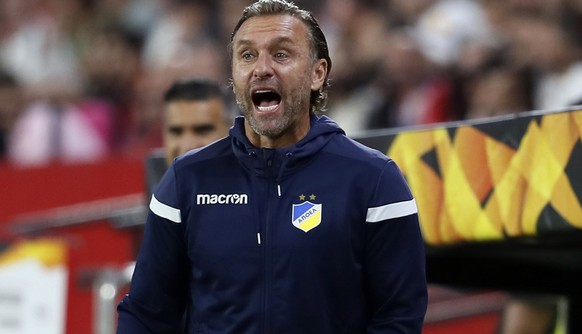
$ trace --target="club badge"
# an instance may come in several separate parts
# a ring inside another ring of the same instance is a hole
[[[299,229],[305,232],[307,232],[316,227],[321,223],[322,208],[322,204],[316,204],[309,201],[305,201],[299,204],[293,204],[292,209],[292,224]],[[306,197],[301,194],[300,199],[304,199]],[[315,199],[315,195],[311,195],[310,198]]]

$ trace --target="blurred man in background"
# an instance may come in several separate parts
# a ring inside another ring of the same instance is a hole
[[[147,188],[149,193],[158,181],[174,158],[193,149],[202,147],[227,135],[232,121],[229,98],[227,91],[217,83],[206,79],[193,78],[175,81],[165,93],[164,98],[163,129],[163,149],[153,151],[148,157],[146,167]]]
[[[166,156],[166,161],[169,165],[174,158],[192,149],[199,148],[227,135],[232,120],[229,115],[226,91],[216,83],[202,79],[192,79],[175,82],[164,95],[165,105],[163,135],[164,145]]]

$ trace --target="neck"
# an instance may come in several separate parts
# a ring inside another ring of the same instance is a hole
[[[310,116],[308,113],[306,117],[302,118],[295,123],[291,125],[288,129],[278,136],[274,137],[264,135],[260,135],[255,132],[246,121],[244,122],[245,134],[253,146],[261,148],[269,148],[276,149],[290,146],[295,144],[305,137],[309,131],[310,127]]]

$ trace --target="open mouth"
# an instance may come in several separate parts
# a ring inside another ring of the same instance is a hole
[[[281,101],[281,96],[276,91],[268,89],[260,89],[253,92],[252,96],[252,100],[255,106],[259,111],[266,112],[275,110],[279,105]]]

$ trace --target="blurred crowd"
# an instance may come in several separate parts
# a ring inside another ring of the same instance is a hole
[[[228,86],[230,69],[227,47],[232,29],[242,10],[251,0],[1,0],[0,5],[0,160],[23,166],[40,165],[56,161],[69,162],[93,161],[117,154],[142,157],[153,148],[161,146],[161,106],[163,93],[174,80],[187,77],[207,77]],[[491,116],[537,109],[561,108],[582,102],[582,0],[296,0],[298,4],[314,13],[327,37],[333,62],[328,113],[351,135],[370,129],[404,126]]]

